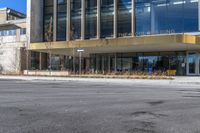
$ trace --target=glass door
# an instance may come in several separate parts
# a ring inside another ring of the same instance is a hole
[[[197,62],[196,64],[197,60],[196,62],[197,57],[196,59],[197,55],[197,53],[195,52],[192,52],[188,53],[187,59],[188,65],[188,71],[187,69],[188,73],[187,71],[188,75],[196,75],[197,73],[197,66],[196,68],[197,64],[196,66]]]

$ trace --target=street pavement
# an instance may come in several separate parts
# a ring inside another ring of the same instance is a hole
[[[139,80],[141,81],[134,80],[130,81],[122,80],[116,80],[115,82],[111,80],[96,80],[92,81],[82,80],[65,80],[61,81],[45,80],[36,80],[6,79],[0,78],[0,133],[200,133],[200,85],[176,84],[171,84],[166,81],[157,81]]]

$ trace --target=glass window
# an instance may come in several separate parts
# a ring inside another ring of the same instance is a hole
[[[65,41],[66,39],[66,28],[67,14],[66,16],[67,12],[67,4],[66,0],[57,0],[57,5],[58,3],[57,8],[57,34],[56,38],[57,36],[57,41]]]
[[[189,70],[189,74],[195,74],[196,70],[196,53],[189,53],[188,56],[188,64]]]
[[[193,32],[198,31],[198,1],[196,0],[136,0],[135,2],[136,30],[136,35],[140,35],[159,34],[182,33],[183,32]]]
[[[117,22],[118,26],[117,31],[118,31],[118,35],[119,37],[126,36],[131,36],[131,26],[132,28],[131,24],[132,16],[131,18],[132,10],[132,3],[131,1],[133,0],[119,0],[118,3],[118,18],[117,16],[118,20]]]
[[[4,31],[0,31],[0,36],[4,36]]]
[[[71,30],[70,36],[71,34],[71,38],[72,40],[76,39],[80,39],[81,37],[81,0],[72,0],[71,3],[71,28],[70,32]]]
[[[186,2],[184,6],[184,11],[183,9],[184,15],[184,30],[185,32],[189,32],[198,31],[198,0],[185,0]]]
[[[101,0],[101,36],[102,38],[109,37],[113,37],[113,19],[114,13],[113,15],[114,10],[113,5],[113,0]]]
[[[97,0],[86,0],[86,16],[85,31],[85,38],[87,39],[92,38],[96,38],[97,32]]]
[[[53,0],[43,0],[45,1],[44,4],[44,35],[43,33],[44,37],[44,41],[52,41],[53,39]]]
[[[26,28],[21,28],[20,31],[20,35],[22,35],[26,34]]]

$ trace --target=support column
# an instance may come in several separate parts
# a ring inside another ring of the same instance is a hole
[[[39,56],[39,70],[42,70],[42,53],[40,51]]]
[[[57,36],[56,38],[57,28],[57,0],[54,0],[53,11],[53,41],[57,41],[56,40]]]
[[[115,72],[117,72],[117,54],[115,52],[115,64],[114,62],[115,66],[114,65],[115,68]]]
[[[97,39],[100,39],[101,34],[100,36],[101,33],[100,30],[101,32],[101,0],[97,0]]]
[[[116,38],[117,38],[117,15],[118,15],[117,11],[117,7],[118,3],[117,5],[118,1],[119,0],[114,0],[114,33],[113,37]]]
[[[105,72],[105,68],[104,64],[105,66],[104,61],[105,59],[103,55],[102,56],[102,61],[101,59],[102,67],[102,71],[103,75]]]
[[[132,28],[131,26],[132,32],[132,36],[135,36],[135,0],[132,0]]]
[[[111,72],[110,67],[111,69],[111,58],[109,54],[108,56],[108,72],[110,73]]]
[[[68,42],[71,38],[71,0],[67,0],[67,20],[66,18],[67,24],[66,22],[67,26],[66,25],[67,30],[65,31],[67,31],[66,35],[66,39]]]
[[[84,40],[85,38],[85,0],[81,0],[82,4],[81,2],[82,7],[81,16],[81,40]]]

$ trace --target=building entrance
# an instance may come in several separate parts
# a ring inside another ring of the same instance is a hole
[[[187,55],[187,75],[200,75],[200,52],[188,52]]]

